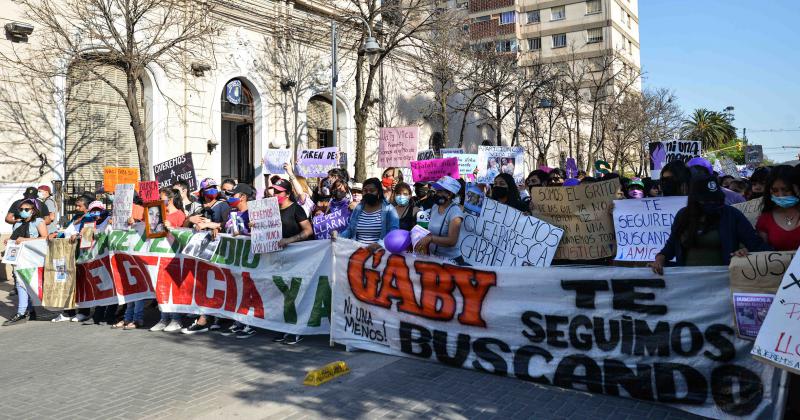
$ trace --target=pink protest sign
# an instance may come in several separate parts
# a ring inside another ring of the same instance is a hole
[[[417,149],[419,134],[419,127],[401,127],[397,128],[380,128],[379,156],[379,167],[383,168],[394,167],[407,167],[409,163],[417,158]]]
[[[446,175],[458,179],[459,177],[459,167],[457,158],[453,157],[452,158],[436,159],[421,161],[414,161],[410,162],[411,166],[412,176],[414,182],[422,182],[435,181]]]

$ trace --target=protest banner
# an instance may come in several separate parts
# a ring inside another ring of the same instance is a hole
[[[184,247],[182,251],[184,255],[194,257],[201,260],[210,261],[215,254],[218,247],[221,241],[221,237],[212,235],[211,232],[206,231],[202,231],[195,235],[192,235]]]
[[[160,203],[160,197],[158,183],[157,181],[139,181],[139,193],[140,197],[144,203],[159,201]]]
[[[118,230],[124,230],[128,229],[128,220],[132,217],[134,193],[134,184],[117,184],[114,191],[114,199],[112,211],[112,220],[113,218],[112,228]]]
[[[441,147],[440,152],[443,157],[446,157],[445,154],[453,155],[458,154],[465,154],[465,150],[462,148],[442,148]]]
[[[395,167],[407,167],[417,156],[417,151],[419,135],[419,127],[400,127],[398,128],[380,128],[379,155],[378,166],[382,168]]]
[[[21,245],[17,244],[15,240],[8,240],[3,256],[2,261],[3,264],[16,265],[21,249]]]
[[[672,140],[663,142],[665,148],[666,156],[664,160],[665,164],[678,160],[682,161],[685,163],[692,159],[692,158],[700,156],[702,151],[701,142],[692,140]]]
[[[722,168],[722,172],[724,175],[728,175],[733,177],[737,180],[741,179],[739,172],[735,163],[733,160],[727,157],[723,157],[720,161]]]
[[[341,232],[346,228],[351,214],[350,209],[346,207],[327,214],[323,214],[313,217],[313,224],[314,234],[316,239],[330,239],[333,231]]]
[[[457,158],[446,158],[442,159],[436,159],[420,161],[410,161],[412,176],[414,182],[423,182],[436,181],[443,176],[450,176],[456,179],[460,178],[458,162]]]
[[[536,217],[554,225],[563,228],[565,232],[555,256],[556,259],[581,260],[589,260],[615,256],[616,247],[611,208],[612,203],[620,186],[617,179],[568,187],[537,187],[531,189],[531,214]]]
[[[494,267],[459,267],[437,260],[381,251],[373,253],[353,241],[341,240],[334,243],[334,273],[332,340],[349,347],[432,361],[537,383],[661,403],[709,418],[769,418],[776,410],[780,375],[775,369],[747,357],[750,342],[736,338],[731,327],[727,271],[718,268],[686,267],[668,269],[664,276],[656,276],[648,269],[601,267],[554,267],[544,268]]]
[[[76,245],[67,239],[54,239],[48,241],[47,255],[45,262],[42,288],[41,305],[46,308],[65,309],[75,309],[76,273],[76,264],[75,260],[76,250]]]
[[[19,248],[16,263],[13,268],[17,281],[22,281],[25,285],[32,303],[35,306],[41,306],[45,260],[48,252],[48,241],[44,239],[36,239],[17,244]]]
[[[513,176],[515,181],[518,185],[522,185],[523,179],[524,151],[522,147],[488,146],[479,146],[478,157],[478,174],[477,179],[479,183],[491,184],[499,173],[506,173]]]
[[[479,217],[469,213],[464,214],[459,235],[458,247],[465,261],[473,265],[498,266],[527,266],[546,267],[550,265],[565,230],[531,216],[527,216],[518,210],[488,198],[484,198]]]
[[[85,308],[102,305],[127,303],[144,299],[156,299],[160,310],[164,312],[217,315],[253,326],[293,334],[327,334],[329,330],[330,304],[331,249],[330,241],[309,241],[289,246],[278,253],[264,254],[251,254],[250,238],[217,235],[218,246],[208,262],[184,253],[184,249],[196,236],[203,240],[208,232],[194,233],[187,229],[173,230],[171,236],[142,241],[141,235],[134,231],[113,231],[99,234],[95,247],[79,254],[77,264],[76,302],[78,307]]]
[[[263,159],[263,162],[265,166],[265,173],[270,174],[286,174],[286,170],[284,168],[284,164],[291,164],[292,156],[292,150],[287,148],[287,149],[266,149]]]
[[[459,172],[460,176],[465,177],[465,178],[473,174],[474,170],[478,167],[478,154],[452,153],[444,153],[443,151],[442,156],[444,158],[456,158],[458,161]]]
[[[278,242],[282,239],[282,227],[279,204],[276,197],[272,197],[262,199],[248,202],[248,209],[250,220],[253,224],[251,231],[251,252],[254,254],[261,254],[273,252],[279,250]]]
[[[745,163],[748,168],[753,169],[757,167],[762,163],[764,158],[763,153],[763,149],[762,145],[745,145]]]
[[[775,294],[780,283],[795,254],[794,251],[768,251],[764,252],[753,252],[744,257],[731,257],[729,267],[730,287],[732,292],[742,292]]]
[[[656,256],[662,249],[669,237],[676,213],[687,205],[687,196],[678,196],[676,197],[665,197],[619,200],[614,201],[613,217],[617,247],[615,261],[654,261]]]
[[[755,228],[757,221],[761,214],[763,207],[763,198],[758,198],[741,203],[733,204],[732,206],[740,211],[748,220]]]
[[[103,184],[104,191],[115,191],[116,185],[119,184],[134,184],[136,189],[138,192],[139,168],[113,167],[104,167]]]
[[[188,183],[190,192],[198,189],[197,181],[191,153],[186,153],[158,164],[154,165],[154,174],[158,184],[158,188],[172,187],[177,183],[181,181]]]
[[[419,161],[435,159],[436,157],[435,151],[431,149],[425,149],[427,150],[418,151],[416,160]]]
[[[317,177],[322,178],[327,177],[328,171],[338,167],[338,147],[326,147],[328,148],[310,149],[300,151],[297,161],[297,168],[299,175],[309,178],[313,178]]]
[[[737,336],[744,339],[751,340],[755,340],[766,316],[769,308],[774,300],[774,295],[770,294],[742,293],[733,293],[734,318]]]
[[[797,321],[800,316],[800,258],[795,254],[780,283],[772,303],[758,333],[751,352],[754,357],[759,360],[789,371],[795,374],[800,374],[800,325]]]
[[[660,173],[666,162],[666,149],[663,142],[650,142],[648,145],[651,178],[654,180],[660,179]]]

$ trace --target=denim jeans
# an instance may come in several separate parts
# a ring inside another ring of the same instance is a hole
[[[116,313],[118,306],[117,304],[111,304],[113,305],[98,306],[94,308],[94,313],[92,317],[95,323],[105,322],[109,324],[113,324],[116,323]]]
[[[18,295],[18,304],[17,313],[21,315],[25,315],[29,306],[29,297],[27,289],[24,281],[16,280],[15,285]]]
[[[169,323],[171,320],[179,322],[182,320],[183,316],[181,313],[167,312],[161,312],[160,322],[161,321],[165,323]]]
[[[127,303],[124,318],[125,323],[134,322],[142,323],[144,315],[144,309],[146,300],[140,300],[131,303]]]

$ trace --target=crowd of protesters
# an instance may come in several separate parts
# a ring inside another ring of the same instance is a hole
[[[354,182],[345,169],[331,169],[326,178],[313,180],[313,188],[287,164],[286,174],[267,176],[263,197],[252,186],[226,178],[221,184],[210,178],[202,179],[198,191],[191,191],[188,184],[180,182],[159,192],[167,210],[166,225],[169,229],[183,227],[215,234],[249,235],[251,227],[247,202],[265,197],[276,197],[279,205],[283,237],[278,246],[314,239],[313,217],[345,209],[350,213],[349,222],[333,236],[356,240],[373,250],[380,249],[387,234],[396,229],[411,230],[416,224],[427,228],[431,233],[416,243],[413,251],[419,254],[431,254],[458,264],[465,264],[457,248],[467,182],[446,176],[433,183],[407,183],[400,168],[387,168],[380,177]],[[637,199],[666,196],[688,196],[687,205],[677,213],[669,239],[650,267],[661,275],[665,265],[692,266],[727,265],[732,256],[765,250],[792,251],[800,246],[800,166],[759,167],[747,178],[719,175],[705,158],[695,158],[686,163],[675,161],[664,166],[658,180],[647,178],[627,178],[615,173],[589,175],[581,170],[571,178],[561,168],[533,170],[519,186],[506,171],[498,171],[492,183],[477,185],[491,198],[523,212],[529,213],[532,188],[573,186],[618,178],[620,183],[617,199]],[[48,185],[31,188],[9,208],[5,221],[13,226],[11,238],[18,242],[44,237],[78,239],[85,223],[95,223],[97,230],[105,229],[111,221],[111,213],[101,199],[113,204],[113,191],[101,191],[75,196],[75,214],[70,219],[59,217]],[[113,329],[142,329],[147,301],[138,301],[119,308],[115,305],[69,311],[59,314],[52,322],[68,321],[110,325]],[[218,330],[223,335],[246,339],[257,332],[249,326],[215,317],[162,313],[159,321],[149,330],[195,334]],[[16,281],[17,313],[2,325],[12,325],[35,317],[23,281]],[[739,210],[730,205],[763,197],[763,210],[754,227]],[[143,222],[144,212],[141,199],[136,194],[130,225]],[[283,335],[274,340],[295,345],[303,337]],[[613,264],[610,257],[594,264]]]

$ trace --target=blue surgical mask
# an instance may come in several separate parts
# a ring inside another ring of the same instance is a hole
[[[780,197],[772,196],[771,199],[775,204],[783,208],[790,208],[796,206],[800,201],[798,197],[792,195],[790,196],[784,196]]]
[[[405,206],[409,204],[410,198],[408,195],[397,195],[395,198],[396,203],[401,206]]]
[[[19,214],[20,218],[25,219],[31,217],[32,213],[32,211],[28,210],[22,210],[24,211],[20,211]]]

